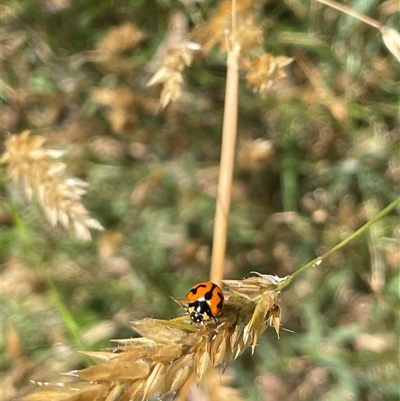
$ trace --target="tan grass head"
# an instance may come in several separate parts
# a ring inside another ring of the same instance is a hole
[[[99,222],[91,217],[80,199],[86,192],[87,183],[77,178],[68,176],[66,172],[66,164],[51,159],[61,156],[63,152],[58,150],[45,149],[43,146],[46,140],[43,136],[30,136],[30,130],[25,130],[21,134],[10,136],[5,142],[6,149],[0,159],[0,163],[7,163],[7,177],[15,183],[21,183],[29,201],[35,194],[46,216],[53,226],[60,222],[68,230],[74,232],[77,237],[86,240],[91,238],[89,228],[101,230],[102,226]]]
[[[67,383],[61,387],[56,385],[43,387],[37,392],[25,397],[25,401],[40,400],[76,400],[87,401],[95,399],[121,401],[142,401],[157,393],[161,399],[167,395],[175,392],[194,379],[200,384],[210,375],[215,367],[220,366],[224,372],[232,356],[236,358],[248,347],[254,349],[262,332],[271,324],[279,334],[280,317],[279,296],[280,288],[290,277],[282,278],[259,274],[242,280],[225,280],[225,308],[216,325],[213,321],[206,325],[193,325],[187,315],[170,320],[146,319],[132,323],[132,327],[142,337],[115,340],[116,348],[95,352],[84,352],[99,364],[79,371],[69,372],[78,380],[73,383]]]

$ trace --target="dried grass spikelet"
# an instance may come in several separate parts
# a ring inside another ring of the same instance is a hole
[[[283,68],[292,62],[294,58],[289,58],[282,56],[278,56],[276,57],[268,53],[265,53],[260,56],[255,57],[252,61],[248,60],[243,60],[243,65],[247,72],[246,78],[248,86],[252,87],[255,92],[259,92],[261,96],[265,96],[269,90],[275,87],[275,80],[286,77],[286,74]]]
[[[204,52],[208,53],[215,45],[219,45],[220,49],[225,52],[227,51],[227,33],[230,33],[232,28],[232,0],[223,0],[216,8],[212,16],[208,20],[205,25],[201,26],[195,30],[194,35],[195,40],[202,44]],[[244,0],[236,3],[236,30],[235,41],[239,44],[241,49],[245,52],[253,48],[262,44],[263,40],[263,32],[256,22],[254,14],[255,10],[255,6],[258,2],[251,0]]]
[[[161,108],[165,108],[170,101],[175,101],[180,98],[182,93],[183,79],[182,72],[184,68],[190,65],[192,61],[194,52],[200,50],[200,45],[188,41],[187,34],[186,19],[182,13],[177,12],[171,15],[169,22],[169,31],[165,39],[159,48],[156,54],[147,66],[147,70],[154,73],[151,79],[147,82],[147,86],[162,84],[163,86],[160,97],[160,104]],[[153,67],[157,64],[157,68]]]
[[[22,181],[24,189],[30,200],[34,192],[51,224],[55,225],[59,222],[68,230],[72,231],[80,238],[88,241],[91,237],[89,228],[100,230],[103,229],[99,222],[91,217],[81,201],[81,196],[85,194],[87,184],[79,179],[68,177],[65,171],[66,167],[64,163],[50,161],[51,157],[59,157],[63,152],[42,148],[46,140],[43,136],[29,136],[31,131],[27,130],[18,135],[12,135],[5,143],[6,149],[0,159],[0,163],[7,163],[7,174],[11,181],[16,182]]]
[[[261,333],[271,324],[279,334],[280,312],[278,298],[280,285],[291,277],[283,278],[260,274],[255,277],[250,277],[243,280],[227,280],[223,283],[229,288],[225,293],[226,305],[217,325],[213,322],[204,326],[191,324],[187,315],[167,321],[163,320],[149,319],[133,322],[132,327],[142,337],[114,340],[118,347],[98,352],[84,352],[99,364],[69,374],[76,377],[75,383],[65,383],[62,388],[56,385],[43,387],[36,392],[23,398],[27,401],[37,400],[70,401],[74,400],[87,401],[91,400],[142,401],[155,394],[161,399],[167,395],[176,392],[195,377],[198,383],[206,387],[213,368],[219,366],[225,369],[232,356],[236,357],[249,347],[254,349]],[[185,300],[176,300],[179,304],[184,305]],[[214,392],[219,388],[215,385]],[[230,392],[225,388],[225,394]]]
[[[92,99],[96,102],[107,107],[105,111],[105,115],[111,126],[114,133],[121,134],[134,130],[138,122],[138,112],[141,105],[141,99],[137,96],[127,87],[121,87],[111,90],[113,89],[94,88],[91,92]]]
[[[181,96],[182,92],[183,78],[182,73],[183,69],[191,64],[193,57],[193,51],[198,49],[198,45],[191,43],[185,43],[169,49],[168,53],[161,66],[151,79],[147,82],[147,86],[151,86],[157,84],[162,84],[163,86],[160,97],[160,106],[165,109],[169,102],[178,100]]]
[[[111,28],[103,39],[96,44],[96,49],[102,52],[119,53],[127,50],[136,48],[145,37],[145,33],[137,27],[138,26],[131,22],[127,22],[122,25],[117,27]]]
[[[150,113],[156,113],[159,104],[153,99],[144,97],[140,94],[133,92],[129,87],[120,87],[115,89],[93,88],[91,92],[92,99],[99,104],[105,106],[105,115],[111,126],[114,133],[119,134],[129,133],[136,129],[139,121],[139,113],[144,110]]]
[[[131,73],[132,69],[135,68],[136,64],[129,55],[137,48],[146,37],[146,33],[138,28],[136,25],[130,22],[127,22],[120,26],[111,28],[103,38],[96,44],[95,49],[81,52],[77,54],[73,57],[73,64],[77,67],[86,62],[92,62],[97,64],[107,71],[120,74]]]

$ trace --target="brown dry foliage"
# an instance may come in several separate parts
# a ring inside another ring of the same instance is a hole
[[[68,373],[76,378],[76,382],[43,386],[36,392],[25,397],[24,401],[42,400],[67,401],[78,400],[82,401],[103,400],[126,401],[144,400],[154,394],[160,394],[160,398],[177,391],[195,378],[206,393],[215,367],[221,366],[224,371],[232,357],[236,358],[249,347],[254,351],[260,335],[269,325],[273,326],[278,334],[280,324],[279,289],[286,278],[260,274],[255,277],[250,277],[243,280],[225,280],[224,284],[228,289],[225,293],[226,305],[217,325],[213,323],[196,326],[191,323],[187,315],[171,320],[144,319],[132,323],[132,327],[142,337],[115,340],[117,347],[97,352],[84,352],[99,364]],[[227,400],[229,393],[235,399],[241,399],[232,390],[223,387],[223,382],[218,383],[215,379],[214,393],[218,396],[218,390]],[[186,305],[184,300],[175,300],[182,305]]]

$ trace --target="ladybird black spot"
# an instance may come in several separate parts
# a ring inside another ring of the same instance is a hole
[[[192,288],[189,292],[189,293],[193,293],[191,294],[196,295],[197,291],[201,288],[205,288],[208,286],[205,284],[201,284],[197,285],[198,286]]]
[[[220,300],[217,306],[218,309],[222,309],[224,303],[224,299],[222,294],[218,292],[218,296],[220,299]]]
[[[210,291],[206,292],[204,296],[204,297],[206,301],[210,300],[213,296],[213,294],[215,290],[216,286],[217,288],[216,284],[212,283],[212,287],[211,287]]]

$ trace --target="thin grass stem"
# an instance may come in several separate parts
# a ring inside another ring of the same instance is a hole
[[[329,6],[335,9],[355,18],[371,26],[380,30],[382,28],[382,24],[381,24],[377,21],[362,14],[348,7],[335,2],[331,0],[315,0],[321,3]]]
[[[235,39],[235,31],[233,35],[228,38],[227,79],[226,85],[224,115],[223,125],[222,142],[216,209],[214,224],[213,243],[211,269],[210,275],[212,281],[219,282],[223,279],[228,220],[230,205],[233,172],[237,127],[238,103],[239,63],[240,48]]]
[[[291,283],[293,279],[302,273],[310,267],[319,266],[322,262],[325,259],[335,252],[339,250],[358,237],[369,229],[371,225],[372,225],[384,217],[392,210],[397,206],[400,205],[400,197],[391,203],[384,209],[380,212],[372,219],[366,223],[352,234],[346,238],[338,244],[330,249],[322,255],[312,260],[289,276],[287,280],[282,281],[281,285],[279,287],[279,291],[286,287]]]

